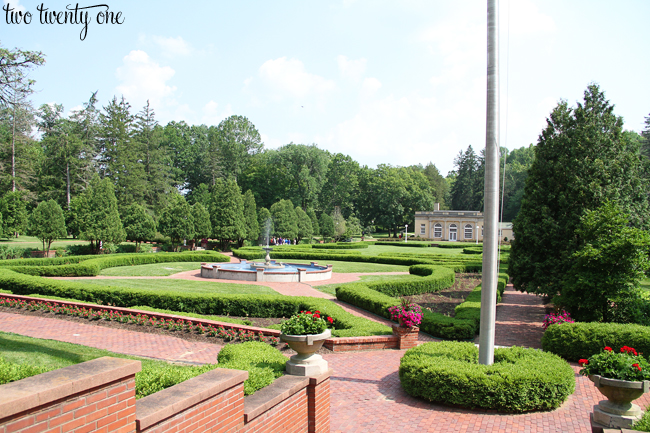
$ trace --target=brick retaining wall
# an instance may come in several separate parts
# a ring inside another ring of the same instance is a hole
[[[272,384],[245,398],[243,382],[249,377],[246,371],[219,368],[169,388],[135,401],[135,373],[140,370],[140,361],[104,357],[0,386],[0,433],[13,433],[65,432],[83,433],[97,431],[104,433],[227,432],[329,432],[330,414],[330,371],[318,377],[281,376]]]

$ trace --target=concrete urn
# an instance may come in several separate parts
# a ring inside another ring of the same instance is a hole
[[[650,389],[650,381],[627,381],[607,378],[597,375],[589,375],[589,379],[593,382],[596,387],[607,399],[600,401],[598,405],[594,406],[593,420],[602,425],[610,427],[626,428],[632,425],[633,422],[641,418],[643,412],[640,407],[632,402],[640,397]]]
[[[318,334],[296,335],[281,334],[280,339],[288,344],[297,354],[292,356],[286,365],[286,370],[288,374],[300,376],[316,376],[328,372],[328,364],[322,357],[316,353],[322,346],[326,339],[331,338],[331,330],[327,329],[322,333]]]

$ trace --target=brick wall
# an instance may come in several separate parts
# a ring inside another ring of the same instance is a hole
[[[140,370],[140,361],[104,357],[84,363],[71,366],[0,386],[0,433],[10,433],[67,432],[82,433],[94,431],[105,433],[116,432],[120,433],[135,432],[135,373]]]
[[[167,389],[135,401],[135,373],[140,370],[140,362],[136,361],[105,357],[0,386],[0,433],[75,432],[129,433],[241,432],[307,432],[320,433],[329,431],[330,385],[331,371],[317,377],[282,376],[269,386],[244,399],[243,381],[249,376],[245,370],[216,369]]]
[[[419,333],[419,327],[413,327],[409,328],[396,325],[392,325],[393,333],[398,339],[398,344],[397,348],[401,350],[408,349],[417,346]]]

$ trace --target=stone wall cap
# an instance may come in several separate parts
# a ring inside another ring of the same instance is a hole
[[[102,357],[96,359],[44,373],[0,386],[0,418],[4,418],[79,393],[113,382],[118,381],[132,375],[141,370],[141,361],[109,357]]]
[[[258,391],[244,399],[244,422],[248,423],[257,417],[283,401],[287,399],[308,386],[310,382],[310,377],[300,376],[284,375],[277,379],[270,385]]]
[[[224,391],[242,383],[248,378],[248,372],[240,370],[217,368],[198,376],[140,399],[136,403],[136,421],[137,431],[141,431],[168,418],[172,417],[185,410]]]
[[[330,368],[327,372],[321,374],[321,375],[309,377],[310,381],[310,385],[315,386],[313,385],[317,385],[330,378],[330,377],[333,373],[333,369]]]

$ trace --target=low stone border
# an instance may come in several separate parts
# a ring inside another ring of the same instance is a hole
[[[202,325],[208,327],[215,327],[252,332],[257,335],[271,336],[279,338],[281,332],[276,330],[196,318],[190,318],[183,316],[118,307],[57,300],[0,293],[0,299],[10,299],[29,303],[33,301],[47,303],[55,305],[74,307],[107,312],[118,312],[122,314],[139,315],[166,320],[189,320],[196,326]],[[358,337],[333,337],[325,340],[324,347],[335,352],[341,352],[365,350],[406,349],[412,347],[417,344],[418,333],[416,332],[398,334],[393,331],[395,335],[366,336]]]

